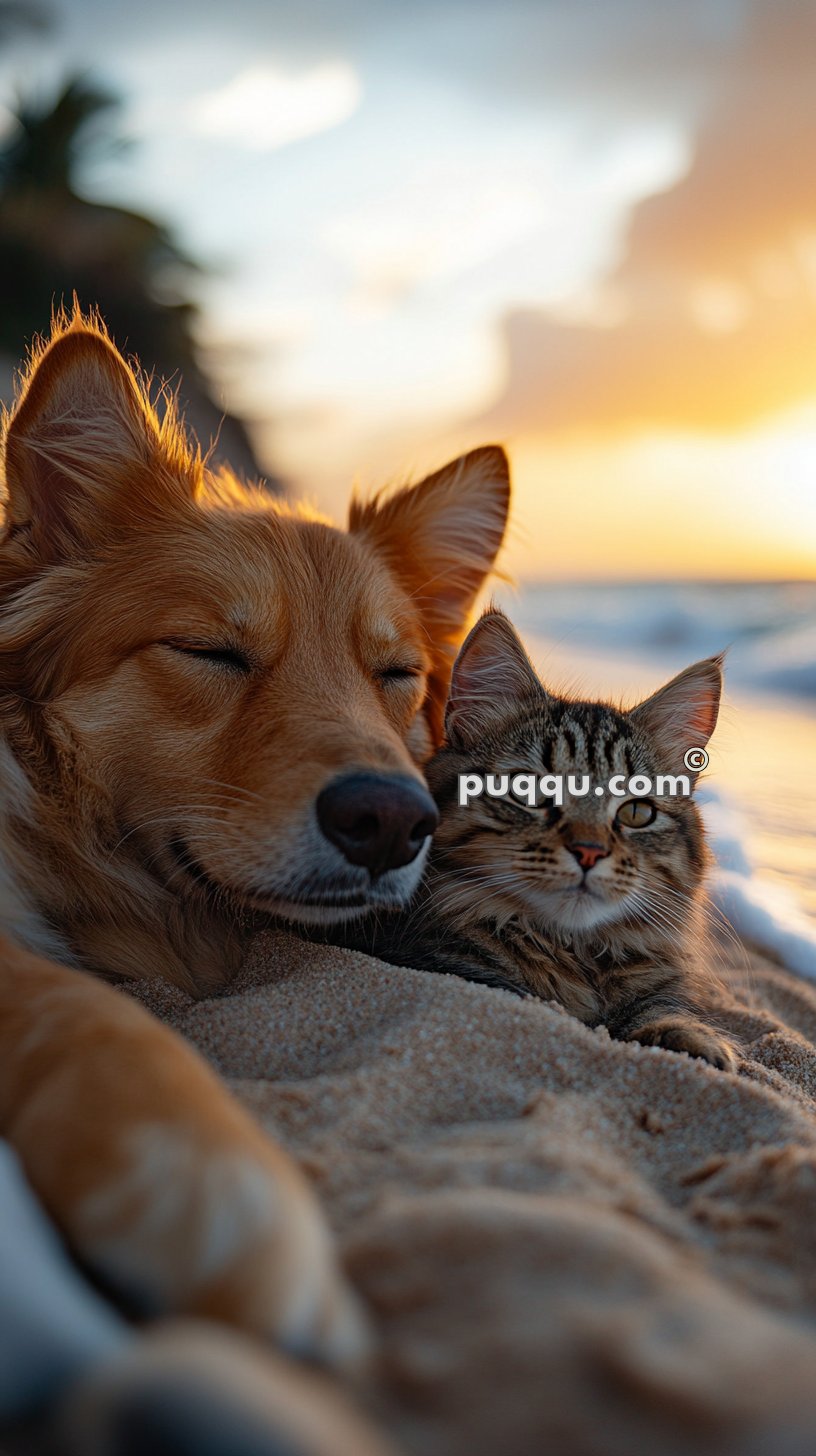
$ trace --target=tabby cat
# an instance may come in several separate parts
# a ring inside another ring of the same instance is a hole
[[[474,626],[455,663],[446,715],[446,744],[425,769],[442,817],[423,884],[408,911],[355,932],[354,944],[394,963],[447,972],[557,1002],[587,1025],[605,1024],[612,1036],[689,1053],[725,1070],[735,1067],[735,1049],[711,1021],[709,974],[703,970],[703,890],[707,851],[699,812],[691,796],[614,797],[607,787],[612,776],[685,774],[692,789],[696,778],[683,763],[685,750],[704,747],[716,725],[722,681],[720,658],[707,659],[689,668],[631,711],[553,695],[542,686],[508,618],[493,608]],[[580,797],[565,793],[561,808],[550,798],[480,796],[460,806],[459,775],[475,772],[500,776],[521,772],[589,776],[591,791]]]

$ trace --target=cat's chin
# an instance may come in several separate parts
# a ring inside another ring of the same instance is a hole
[[[546,906],[540,906],[549,922],[558,930],[567,935],[583,934],[618,920],[625,915],[627,902],[625,898],[607,898],[583,887],[570,887],[563,891],[546,895]]]

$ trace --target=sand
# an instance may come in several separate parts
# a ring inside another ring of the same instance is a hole
[[[734,968],[726,1021],[746,1049],[738,1076],[723,1074],[683,1055],[611,1041],[605,1030],[588,1030],[558,1008],[446,977],[388,966],[359,954],[309,945],[277,931],[260,937],[230,995],[197,1003],[167,985],[145,988],[143,998],[206,1055],[267,1129],[291,1149],[312,1179],[338,1237],[348,1272],[370,1309],[381,1350],[374,1404],[378,1420],[401,1451],[417,1456],[632,1456],[659,1451],[662,1456],[813,1456],[816,1437],[816,989],[753,957],[750,977]]]

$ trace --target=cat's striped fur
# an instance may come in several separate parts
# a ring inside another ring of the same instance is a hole
[[[621,823],[623,799],[593,791],[616,773],[657,775],[688,773],[682,762],[686,748],[704,746],[716,723],[721,685],[720,659],[695,664],[635,710],[623,711],[605,703],[576,701],[552,695],[542,687],[508,619],[493,609],[476,624],[456,661],[446,719],[447,741],[425,770],[442,816],[425,880],[409,910],[357,938],[356,944],[393,962],[442,971],[555,1001],[588,1025],[605,1024],[614,1037],[687,1052],[724,1069],[734,1067],[734,1048],[716,1027],[710,1003],[713,980],[704,962],[703,885],[708,857],[700,815],[692,797],[651,796],[655,819],[641,828]],[[509,797],[479,796],[464,807],[458,804],[458,776],[470,772],[502,774],[520,772],[589,775],[593,788],[587,797],[565,797],[561,808],[546,800],[532,808]]]

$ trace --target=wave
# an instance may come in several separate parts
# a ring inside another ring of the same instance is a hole
[[[787,968],[805,978],[816,981],[816,922],[802,911],[794,894],[785,886],[764,878],[755,869],[748,846],[750,836],[747,821],[721,793],[706,784],[698,793],[709,841],[716,863],[710,879],[709,890],[713,903],[741,938],[769,954]]]
[[[547,585],[525,587],[519,602],[507,606],[520,626],[577,648],[585,648],[688,662],[728,649],[729,682],[761,691],[816,698],[816,583],[796,583],[715,583]]]

